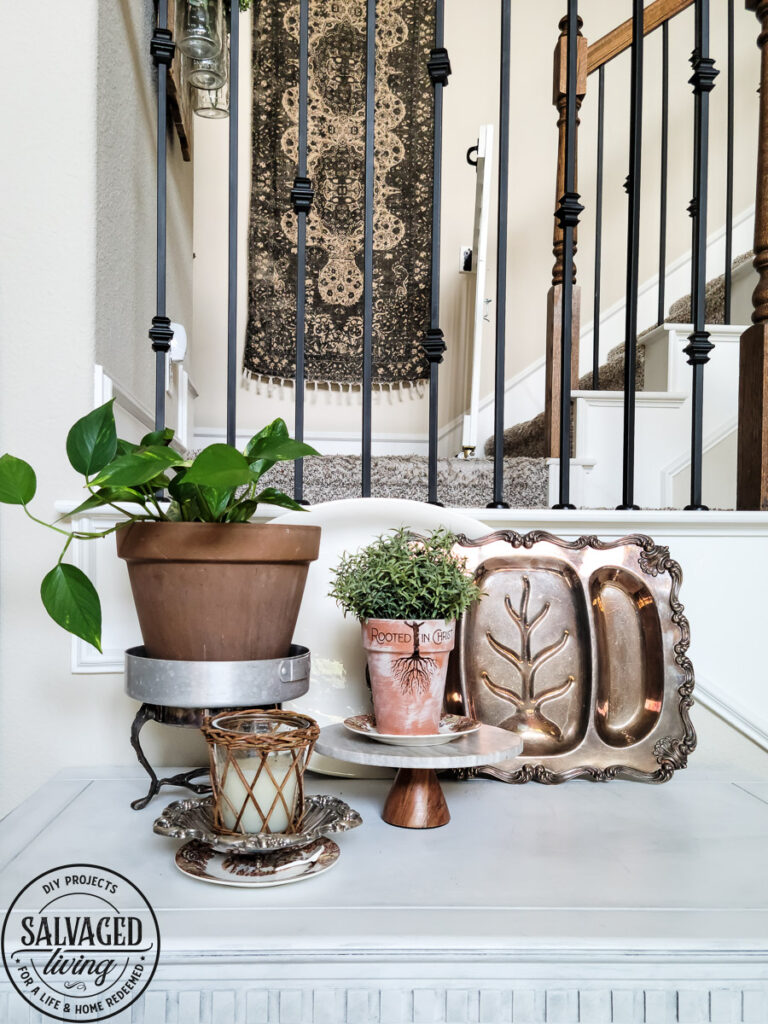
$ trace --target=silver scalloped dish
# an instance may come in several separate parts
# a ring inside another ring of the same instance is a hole
[[[181,800],[170,804],[154,822],[153,829],[156,834],[179,840],[199,840],[221,853],[250,854],[300,848],[325,835],[342,832],[358,827],[362,822],[361,816],[341,799],[326,795],[307,796],[301,832],[288,834],[256,834],[230,835],[216,831],[213,826],[213,797]]]

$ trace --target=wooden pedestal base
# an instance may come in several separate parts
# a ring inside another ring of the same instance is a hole
[[[450,815],[435,769],[418,769],[400,768],[388,794],[382,814],[383,820],[392,825],[405,828],[433,828],[445,825],[450,821]]]

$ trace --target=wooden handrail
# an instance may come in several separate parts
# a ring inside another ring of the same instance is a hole
[[[630,47],[632,42],[632,19],[630,18],[590,45],[588,51],[587,74],[590,75],[600,67],[612,60]],[[644,35],[648,34],[693,4],[695,0],[656,0],[644,9]]]

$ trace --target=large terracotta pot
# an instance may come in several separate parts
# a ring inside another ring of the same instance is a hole
[[[379,732],[392,735],[424,735],[437,733],[439,728],[449,657],[455,641],[455,623],[442,620],[411,621],[371,619],[362,623],[363,645],[367,654],[376,725]]]
[[[272,659],[288,655],[310,563],[318,557],[321,529],[315,526],[262,524],[135,523],[116,532],[118,556],[126,560],[146,653],[154,659],[217,661]]]

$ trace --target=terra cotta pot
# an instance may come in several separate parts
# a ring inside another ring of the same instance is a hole
[[[376,723],[379,732],[394,735],[424,735],[437,733],[441,716],[449,656],[455,641],[455,622],[442,620],[416,621],[371,619],[362,623],[363,644],[367,655]]]
[[[118,555],[126,561],[147,656],[167,660],[218,661],[273,659],[288,655],[310,563],[318,557],[321,528],[314,526],[267,524],[239,524],[150,522],[132,524],[116,533]]]

